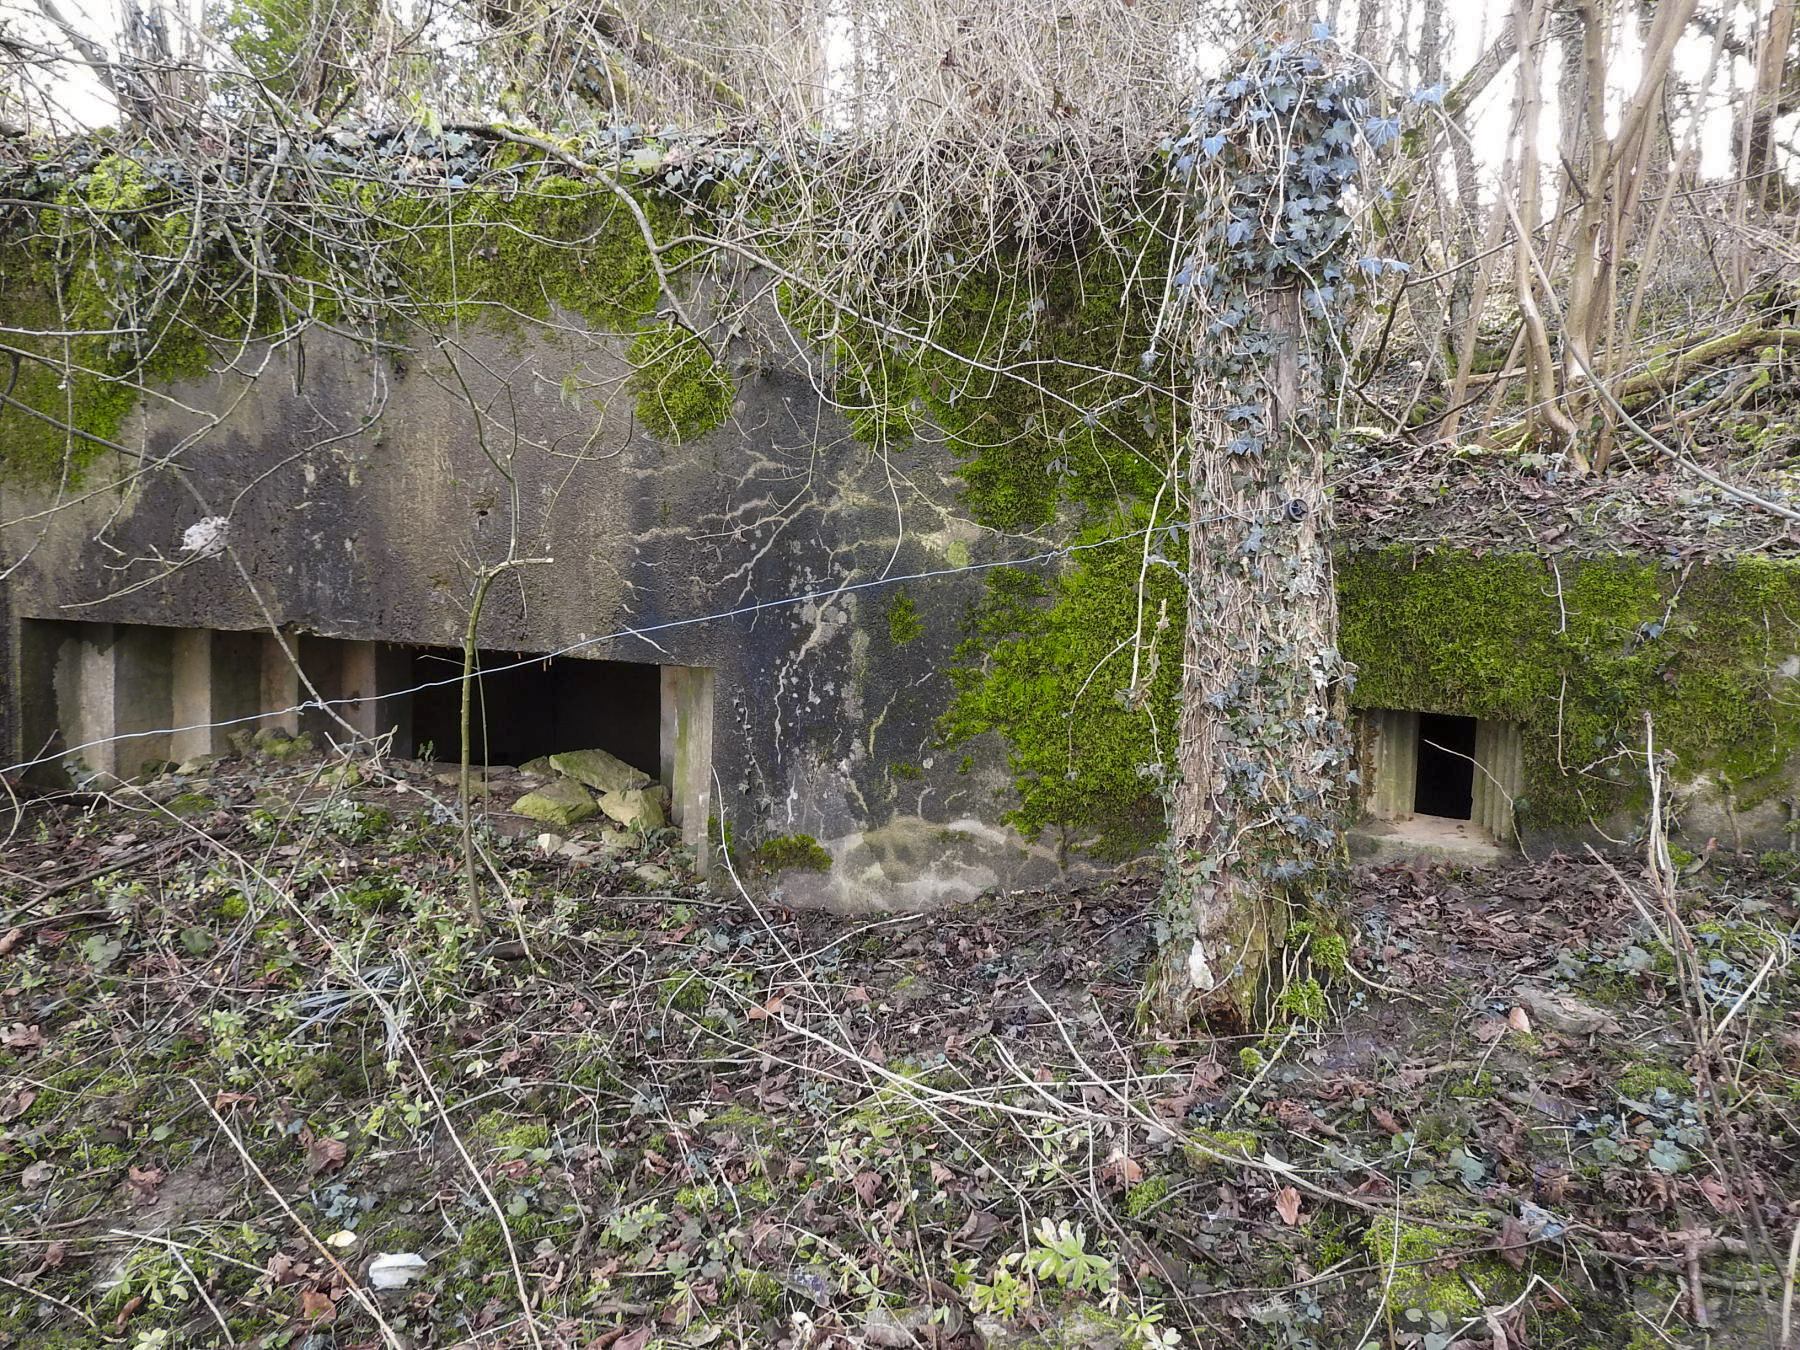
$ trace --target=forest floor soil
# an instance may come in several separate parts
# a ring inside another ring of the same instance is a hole
[[[0,1346],[582,1347],[998,1345],[1340,1347],[1770,1346],[1797,1319],[1793,1250],[1800,1213],[1800,992],[1794,857],[1689,859],[1670,905],[1636,857],[1553,857],[1476,869],[1418,863],[1358,867],[1341,910],[1301,918],[1262,1035],[1226,1039],[1139,1024],[1140,977],[1154,942],[1155,878],[1140,871],[1078,891],[1000,894],[924,916],[790,912],[718,867],[711,888],[693,879],[675,833],[566,846],[483,827],[483,920],[469,914],[453,802],[429,765],[343,767],[304,759],[230,761],[140,790],[34,799],[13,815],[0,882]]]

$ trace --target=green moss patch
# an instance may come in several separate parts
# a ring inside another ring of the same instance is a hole
[[[1086,547],[1063,575],[1049,578],[1024,570],[1002,569],[991,577],[985,598],[968,614],[953,676],[958,692],[941,728],[946,741],[960,742],[991,731],[1003,736],[1018,797],[1007,818],[1028,837],[1054,827],[1069,844],[1108,858],[1140,853],[1163,834],[1162,764],[1176,743],[1185,600],[1176,573],[1164,566],[1144,567],[1144,541],[1138,538]],[[1146,526],[1146,512],[1098,525],[1087,537],[1103,542]]]
[[[1445,712],[1515,722],[1523,728],[1524,792],[1514,809],[1524,828],[1566,832],[1645,804],[1642,767],[1646,714],[1653,718],[1658,751],[1673,754],[1678,777],[1715,776],[1747,805],[1780,784],[1787,761],[1800,745],[1800,702],[1778,668],[1800,648],[1800,564],[1751,558],[1678,572],[1638,558],[1548,561],[1535,556],[1440,554],[1416,559],[1398,550],[1352,555],[1340,568],[1341,647],[1358,672],[1351,706]]]
[[[691,333],[671,325],[662,325],[640,332],[626,355],[634,370],[631,379],[636,416],[641,426],[658,437],[678,444],[689,441],[723,424],[732,411],[736,389],[729,375],[715,363],[704,344]]]
[[[812,836],[804,833],[769,838],[757,847],[753,858],[760,867],[771,873],[787,870],[830,871],[832,864],[831,854]]]

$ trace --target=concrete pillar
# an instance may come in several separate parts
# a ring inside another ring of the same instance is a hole
[[[1522,787],[1522,746],[1519,727],[1512,723],[1482,720],[1477,725],[1471,820],[1499,844],[1510,845],[1514,837],[1513,802]]]
[[[405,650],[386,643],[351,641],[343,642],[338,674],[340,687],[334,696],[348,701],[337,710],[363,738],[376,739],[393,731],[396,753],[410,753],[412,734],[410,697],[404,694],[410,672],[410,657]]]
[[[262,730],[279,730],[291,736],[299,730],[299,714],[292,710],[299,704],[301,691],[297,665],[297,642],[283,634],[265,633],[261,635],[259,694],[260,719],[257,726]]]
[[[1372,714],[1375,720],[1374,782],[1370,799],[1370,814],[1379,819],[1402,820],[1413,816],[1416,798],[1419,727],[1419,713],[1411,711],[1379,710]]]
[[[117,743],[113,739],[115,691],[115,669],[113,657],[113,626],[108,624],[83,624],[80,635],[70,642],[67,655],[73,669],[65,689],[58,688],[64,738],[71,755],[95,774],[116,780],[119,760]]]
[[[228,747],[231,732],[253,725],[260,709],[262,645],[258,634],[185,628],[172,634],[173,732],[169,754],[178,763],[203,755],[223,753]]]
[[[122,781],[141,776],[146,765],[166,763],[171,752],[170,726],[173,720],[173,630],[146,626],[71,624],[59,655],[55,677],[58,718],[64,745],[89,771],[103,778]]]
[[[708,833],[712,790],[714,671],[704,668],[665,666],[661,668],[660,760],[662,780],[669,789],[674,823],[680,825],[684,842],[694,850],[697,869],[704,878],[710,871],[711,855]]]
[[[170,756],[179,763],[213,752],[215,748],[213,670],[213,633],[205,629],[184,629],[176,631],[172,638],[172,658],[173,708]]]

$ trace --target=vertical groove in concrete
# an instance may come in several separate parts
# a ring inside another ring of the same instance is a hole
[[[12,762],[30,762],[46,757],[47,763],[33,764],[24,773],[29,782],[60,786],[66,782],[59,756],[71,743],[59,713],[60,684],[75,679],[68,654],[75,650],[74,625],[64,621],[23,619],[17,624],[15,703],[17,722],[13,727],[16,738],[7,748]]]
[[[1410,711],[1380,709],[1374,713],[1375,725],[1373,774],[1374,780],[1370,813],[1380,820],[1401,820],[1413,815],[1417,786],[1418,736],[1419,713]]]
[[[115,756],[115,773],[122,778],[139,778],[153,765],[158,770],[170,759],[173,718],[173,629],[143,625],[115,625],[112,645],[114,720],[112,734],[120,738]]]
[[[1513,802],[1520,790],[1522,757],[1519,729],[1514,723],[1483,720],[1477,722],[1472,822],[1500,844],[1509,846],[1514,836]]]
[[[211,753],[223,753],[229,749],[232,736],[254,734],[262,707],[262,673],[263,635],[257,632],[222,630],[211,633],[211,702],[213,726],[210,747]]]

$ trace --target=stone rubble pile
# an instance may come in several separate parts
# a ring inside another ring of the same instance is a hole
[[[651,777],[602,749],[561,752],[520,765],[519,773],[547,780],[518,798],[510,808],[517,814],[565,829],[600,814],[620,830],[643,835],[666,827],[669,817],[668,791]]]

